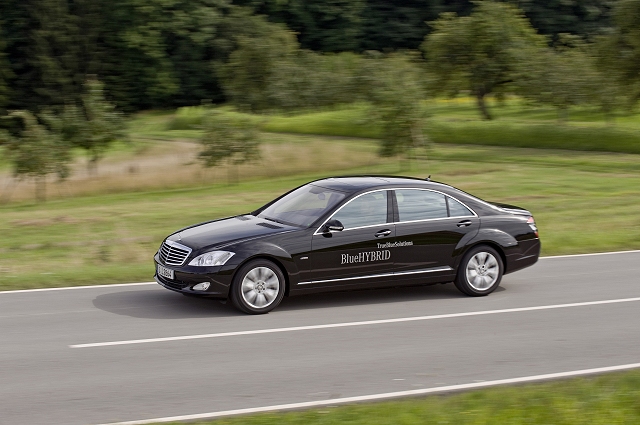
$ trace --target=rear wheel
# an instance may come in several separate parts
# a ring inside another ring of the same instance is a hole
[[[473,248],[468,251],[463,258],[460,264],[455,282],[456,287],[462,292],[471,296],[484,296],[494,291],[499,285],[504,271],[504,267],[501,257],[495,249],[485,245],[481,245]]]
[[[273,262],[266,260],[254,260],[242,266],[234,278],[231,290],[231,299],[234,306],[245,313],[252,314],[262,314],[267,313],[279,305],[284,296],[285,288],[285,279],[281,270]]]

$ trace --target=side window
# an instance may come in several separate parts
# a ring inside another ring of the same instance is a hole
[[[395,191],[398,205],[399,218],[399,222],[429,219],[443,218],[447,218],[447,209],[445,196],[441,194],[424,190],[400,189]]]
[[[456,200],[450,197],[447,197],[449,206],[450,217],[457,217],[472,216],[475,214],[462,204]]]
[[[331,219],[339,220],[346,229],[374,225],[383,224],[387,222],[387,191],[378,191],[360,196],[349,203],[334,215]]]

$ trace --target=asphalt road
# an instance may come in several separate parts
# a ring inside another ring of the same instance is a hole
[[[500,288],[488,297],[472,298],[460,295],[453,284],[308,296],[286,299],[274,312],[264,316],[246,316],[216,301],[187,298],[154,285],[119,286],[49,291],[0,293],[0,424],[96,424],[185,415],[421,389],[637,363],[640,358],[640,251],[620,254],[546,258],[533,267],[505,277]],[[205,334],[209,336],[195,339],[161,339]],[[84,345],[119,341],[119,345]],[[585,303],[619,299],[612,303]],[[317,328],[344,323],[348,326]],[[272,330],[265,333],[250,333],[255,330]],[[542,306],[559,306],[554,308],[530,309]]]

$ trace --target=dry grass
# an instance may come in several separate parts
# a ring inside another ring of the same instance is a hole
[[[234,166],[222,165],[207,169],[202,167],[197,160],[199,144],[189,140],[138,142],[142,148],[112,154],[100,162],[97,175],[88,174],[85,160],[81,158],[73,164],[71,177],[64,181],[57,181],[56,176],[50,176],[47,182],[47,197],[51,199],[110,193],[168,189],[183,187],[203,186],[237,179],[244,182],[248,179],[280,177],[304,173],[340,171],[356,167],[376,166],[381,161],[376,155],[376,142],[357,139],[342,139],[342,143],[327,147],[326,138],[311,136],[276,134],[264,134],[260,160],[244,165]],[[16,181],[7,169],[0,173],[0,202],[13,202],[34,199],[35,187],[32,180]]]

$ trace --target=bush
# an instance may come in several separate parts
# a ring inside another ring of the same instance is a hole
[[[202,126],[206,111],[206,107],[202,106],[193,106],[189,107],[184,107],[178,108],[172,120],[167,124],[167,130],[189,130],[196,129]]]

